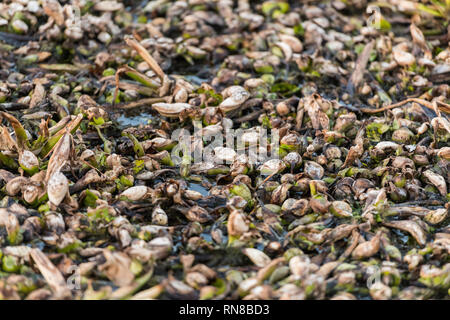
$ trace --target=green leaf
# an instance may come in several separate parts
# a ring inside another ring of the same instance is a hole
[[[133,143],[133,147],[134,151],[138,157],[143,157],[145,154],[144,150],[142,146],[135,136],[129,133],[125,133],[124,135],[128,137]]]
[[[92,119],[94,124],[96,125],[100,125],[99,126],[104,124],[105,123],[105,119],[104,121],[103,117],[98,117],[100,118],[93,117]]]
[[[18,146],[23,149],[25,146],[29,147],[29,144],[27,135],[25,130],[19,121],[13,116],[5,112],[1,112],[2,116],[7,119],[13,128],[16,136]]]
[[[366,128],[366,133],[368,138],[372,141],[379,142],[382,134],[383,134],[389,130],[389,126],[387,124],[381,123],[370,123]]]
[[[262,7],[262,11],[265,16],[270,16],[275,17],[275,12],[279,10],[279,14],[285,13],[289,11],[290,5],[289,7],[289,3],[285,2],[268,1],[263,3]]]
[[[295,35],[300,36],[304,36],[305,31],[303,26],[301,25],[303,24],[299,24],[293,27],[294,33]]]
[[[423,4],[418,4],[418,9],[429,14],[433,15],[437,17],[443,17],[443,16],[440,11],[435,10],[430,7]]]
[[[289,96],[294,94],[300,90],[300,87],[297,86],[288,82],[277,82],[279,83],[275,83],[271,88],[271,92],[277,93],[284,96]]]
[[[94,193],[88,189],[86,191],[85,197],[83,201],[83,203],[86,207],[87,206],[95,208],[96,206],[96,201],[98,198],[98,196]]]
[[[391,30],[391,24],[386,19],[382,18],[380,20],[380,26],[379,26],[382,31],[387,31]]]
[[[15,160],[7,156],[1,152],[0,153],[0,164],[2,164],[10,169],[17,169],[18,167],[18,165]]]

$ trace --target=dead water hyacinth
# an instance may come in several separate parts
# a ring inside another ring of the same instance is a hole
[[[371,17],[364,1],[147,1],[144,8],[136,3],[116,1],[45,1],[9,1],[0,4],[0,239],[0,299],[334,299],[446,299],[449,293],[450,228],[449,224],[450,54],[446,11],[434,2],[394,1]]]

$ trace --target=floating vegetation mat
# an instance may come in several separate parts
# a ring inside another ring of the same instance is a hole
[[[450,285],[450,192],[450,4],[448,0],[421,1],[393,0],[370,3],[364,0],[298,1],[201,0],[171,1],[4,0],[0,4],[0,299],[220,299],[449,299]]]

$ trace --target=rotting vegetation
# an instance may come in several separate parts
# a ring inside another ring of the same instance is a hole
[[[5,0],[0,5],[0,299],[448,299],[450,287],[450,227],[449,223],[450,109],[450,4],[447,0],[429,1],[307,1],[190,0],[186,1],[37,1]],[[279,129],[280,145],[271,149],[280,159],[254,164],[231,148],[214,149],[217,161],[195,163],[187,156],[176,166],[170,154],[179,142],[171,136],[177,128],[192,130],[196,122],[202,123],[204,132],[222,133],[231,128],[244,130],[250,140],[260,129]]]

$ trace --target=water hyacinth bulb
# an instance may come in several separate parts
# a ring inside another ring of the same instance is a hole
[[[19,154],[19,162],[20,166],[24,171],[30,175],[32,175],[36,173],[39,169],[39,161],[37,157],[31,152],[27,150],[25,150]]]
[[[252,198],[252,194],[250,190],[246,184],[242,183],[238,184],[237,184],[231,187],[230,192],[234,195],[242,197],[242,198],[248,202],[248,203],[253,202]]]
[[[392,135],[392,140],[396,142],[406,144],[410,142],[414,137],[414,133],[412,131],[405,127],[403,127],[394,131]]]
[[[231,86],[222,91],[222,95],[224,99],[219,106],[220,110],[224,112],[227,112],[238,109],[246,100],[250,98],[250,94],[243,87],[239,86]]]
[[[166,103],[156,103],[151,106],[163,116],[171,118],[176,118],[184,111],[191,108],[191,105],[190,105],[186,103],[174,103],[170,104]]]
[[[167,225],[168,221],[168,217],[165,211],[159,206],[155,207],[152,213],[152,223],[156,225],[160,225],[163,226]]]
[[[292,170],[300,166],[302,162],[302,158],[299,153],[295,152],[289,152],[283,159],[283,161],[288,164],[291,169]]]
[[[284,149],[289,152],[298,150],[301,142],[299,136],[295,134],[288,134],[281,139],[280,143],[280,147]]]
[[[242,213],[241,213],[237,210],[232,210],[228,218],[227,228],[229,236],[238,237],[249,230],[249,226],[248,226]]]
[[[264,267],[271,262],[271,259],[263,252],[257,249],[251,248],[245,248],[244,250],[243,248],[243,253],[257,266],[261,268]]]
[[[282,172],[286,167],[286,165],[282,160],[276,159],[272,159],[267,161],[258,168],[261,174],[264,175],[270,175]]]
[[[129,188],[124,191],[121,193],[121,197],[124,197],[129,200],[133,201],[137,201],[145,198],[146,194],[147,196],[148,188],[145,186],[136,186]]]
[[[348,217],[352,217],[352,209],[350,205],[347,202],[343,201],[333,201],[330,207],[330,212],[334,215],[338,217],[344,218]]]
[[[316,180],[320,180],[323,176],[324,174],[324,170],[322,166],[317,163],[313,161],[307,161],[305,164],[304,172],[312,179]]]
[[[48,182],[47,191],[50,202],[56,206],[57,206],[62,202],[69,190],[68,180],[67,179],[64,174],[59,171],[58,171],[52,175]]]

